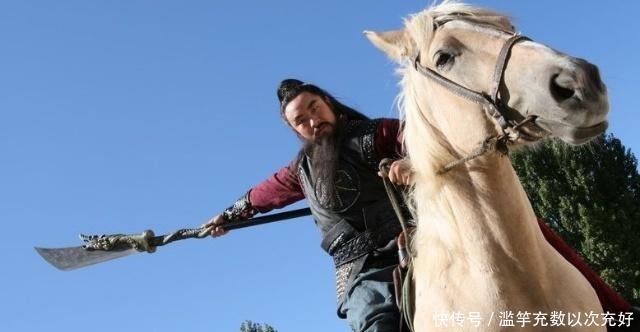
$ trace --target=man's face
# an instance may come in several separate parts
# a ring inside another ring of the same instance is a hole
[[[301,93],[288,103],[285,109],[285,116],[288,122],[295,131],[303,138],[308,141],[313,142],[320,138],[328,136],[332,134],[335,128],[336,122],[336,118],[327,100],[315,94],[306,91]]]

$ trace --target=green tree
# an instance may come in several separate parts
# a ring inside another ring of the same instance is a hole
[[[261,324],[256,323],[249,320],[243,322],[240,327],[240,332],[279,332],[271,326],[267,324],[264,324],[264,326]]]
[[[511,159],[538,216],[542,218],[588,261],[591,266],[613,287],[626,299],[636,306],[640,304],[640,179],[635,156],[621,144],[620,140],[611,135],[604,135],[592,143],[585,146],[574,147],[555,140],[548,140],[529,150],[518,151],[511,154]]]

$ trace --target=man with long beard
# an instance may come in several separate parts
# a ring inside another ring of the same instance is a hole
[[[303,146],[294,161],[251,189],[231,206],[202,226],[215,226],[249,218],[258,213],[262,213],[291,204],[307,197],[314,218],[322,236],[321,247],[333,258],[336,269],[336,287],[338,298],[338,316],[347,319],[354,331],[387,332],[400,331],[400,315],[396,306],[392,272],[398,262],[396,239],[401,229],[378,172],[378,165],[383,158],[398,160],[391,164],[388,175],[393,183],[405,185],[410,184],[411,174],[409,162],[402,160],[400,124],[397,119],[371,119],[343,104],[319,87],[293,79],[288,79],[281,82],[277,92],[281,116],[303,142]],[[554,233],[544,223],[540,223],[544,235],[551,244],[586,276],[596,290],[605,310],[613,312],[630,311],[630,306],[609,287]],[[214,237],[226,234],[220,226],[211,231]]]
[[[398,119],[371,119],[341,103],[328,93],[316,86],[292,79],[282,81],[277,93],[281,116],[303,142],[303,147],[293,162],[250,190],[233,205],[203,226],[220,225],[291,204],[306,197],[322,237],[321,247],[333,257],[336,268],[336,284],[338,296],[338,316],[347,319],[354,331],[399,331],[400,317],[395,301],[392,272],[398,261],[395,239],[401,229],[385,190],[382,180],[377,174],[379,162],[384,158],[401,159]],[[401,160],[390,166],[389,178],[396,183],[409,184],[410,171]],[[218,228],[213,231],[214,236],[223,235],[222,229]]]

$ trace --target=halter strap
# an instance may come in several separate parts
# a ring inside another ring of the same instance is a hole
[[[490,95],[486,95],[469,89],[443,76],[431,69],[420,64],[420,54],[419,52],[414,61],[414,68],[419,72],[458,96],[473,102],[482,106],[493,118],[497,120],[503,130],[509,127],[509,124],[502,109],[498,97],[499,89],[508,57],[511,49],[518,41],[528,40],[530,39],[517,33],[505,41],[498,56],[498,57],[492,80],[491,91]]]
[[[516,43],[520,41],[530,40],[529,38],[518,34],[514,34],[505,41],[499,53],[492,78],[490,94],[488,95],[467,88],[441,75],[435,71],[427,67],[423,66],[420,62],[420,52],[414,60],[414,67],[417,71],[456,95],[480,105],[490,116],[496,120],[502,129],[502,134],[489,137],[477,148],[472,153],[467,156],[449,163],[439,170],[437,174],[443,174],[460,165],[487,153],[494,151],[499,151],[505,155],[508,151],[508,143],[517,139],[521,133],[519,128],[525,124],[535,120],[535,117],[530,116],[519,122],[511,121],[506,118],[504,106],[499,98],[499,89],[502,82],[507,61],[511,50]],[[424,114],[420,114],[424,120]]]
[[[493,83],[491,93],[491,100],[495,103],[499,102],[498,95],[500,85],[504,74],[504,70],[511,50],[516,43],[521,41],[530,40],[529,38],[518,34],[515,34],[508,39],[504,44],[499,54],[494,72],[493,79]]]

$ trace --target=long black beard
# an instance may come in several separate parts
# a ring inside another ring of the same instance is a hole
[[[311,172],[311,176],[316,188],[320,180],[323,184],[320,192],[316,192],[316,195],[322,195],[318,199],[327,203],[331,206],[335,206],[336,194],[335,182],[336,178],[336,172],[338,167],[340,148],[344,135],[344,125],[341,121],[337,121],[332,134],[320,138],[313,142],[306,142],[303,148],[305,154],[313,166]]]

